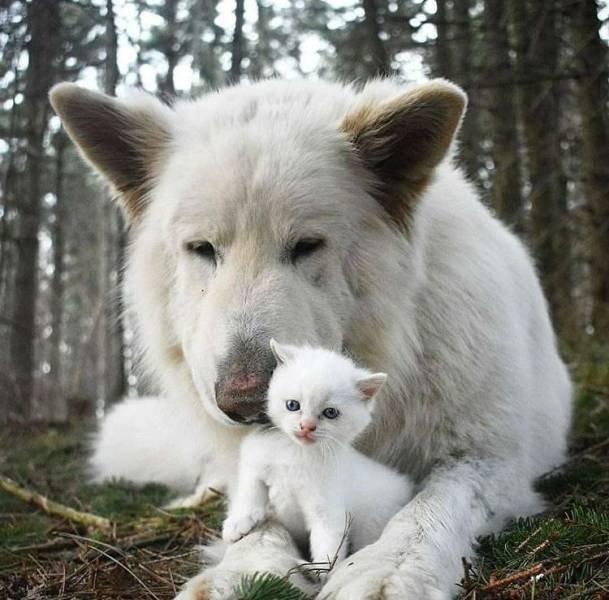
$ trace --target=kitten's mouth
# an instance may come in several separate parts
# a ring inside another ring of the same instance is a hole
[[[315,442],[315,438],[313,433],[309,432],[297,431],[296,433],[295,431],[295,436],[298,440],[307,445],[311,444]]]

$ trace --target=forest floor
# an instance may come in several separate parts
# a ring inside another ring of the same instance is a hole
[[[202,508],[167,512],[162,508],[171,496],[165,488],[153,484],[138,489],[123,483],[92,485],[87,482],[83,463],[90,426],[68,425],[0,428],[0,474],[55,501],[111,520],[110,528],[83,525],[69,518],[50,516],[0,489],[0,600],[45,599],[172,599],[184,581],[199,569],[199,554],[195,547],[216,535],[224,512],[221,500]],[[609,362],[605,353],[572,367],[578,386],[570,462],[565,468],[542,479],[538,485],[553,507],[542,516],[513,523],[501,535],[482,539],[478,558],[472,566],[464,561],[462,600],[585,598],[609,599]],[[282,580],[245,580],[235,594],[236,600],[298,600],[303,597]]]

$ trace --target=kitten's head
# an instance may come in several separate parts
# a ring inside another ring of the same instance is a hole
[[[373,399],[388,377],[383,373],[375,373],[359,368],[346,357],[328,350],[306,346],[298,347],[280,344],[271,339],[271,347],[278,363],[268,388],[268,415],[273,423],[287,434],[290,438],[303,445],[312,445],[319,441],[325,444],[349,444],[364,430],[371,420]]]

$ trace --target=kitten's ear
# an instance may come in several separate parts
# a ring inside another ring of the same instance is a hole
[[[365,400],[370,400],[378,393],[388,378],[386,373],[373,373],[375,374],[368,375],[360,379],[356,382],[356,386],[359,392],[361,393]]]
[[[292,347],[288,345],[282,345],[278,343],[275,339],[271,339],[270,344],[272,352],[276,360],[278,365],[283,364],[293,358],[294,354]]]

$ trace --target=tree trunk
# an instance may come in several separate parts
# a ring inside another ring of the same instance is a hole
[[[472,64],[473,57],[472,46],[472,38],[473,32],[470,23],[470,0],[460,0],[454,3],[453,16],[456,24],[454,28],[455,34],[452,43],[455,49],[454,55],[456,64],[454,70],[453,79],[467,90],[473,89]],[[480,136],[478,130],[478,109],[471,103],[465,116],[460,133],[460,155],[463,167],[468,177],[472,180],[476,181],[478,177],[480,151],[479,144]]]
[[[65,254],[64,230],[65,222],[65,197],[64,188],[65,154],[68,141],[62,130],[55,135],[54,144],[56,153],[55,170],[55,191],[56,201],[54,209],[54,217],[52,245],[54,270],[51,282],[51,293],[50,308],[52,332],[49,339],[50,353],[50,377],[54,383],[52,392],[53,404],[50,410],[50,414],[54,420],[63,421],[68,417],[67,400],[62,383],[62,346],[63,334],[64,278]]]
[[[449,79],[453,79],[453,66],[449,43],[448,25],[449,13],[447,0],[436,0],[437,9],[436,14],[437,26],[436,24],[437,36],[435,43],[434,64],[434,72],[435,76]]]
[[[576,81],[577,97],[581,121],[582,159],[585,193],[590,212],[590,245],[592,297],[592,323],[597,334],[609,339],[609,105],[609,88],[606,71],[609,58],[606,44],[601,40],[599,32],[601,24],[598,17],[596,2],[590,0],[578,3],[572,2],[569,6],[568,20],[572,33],[576,59],[583,77]]]
[[[364,19],[366,27],[368,33],[369,47],[374,67],[374,72],[370,75],[377,76],[389,76],[392,72],[391,61],[380,35],[381,31],[379,23],[378,8],[376,0],[363,0],[363,5],[365,17]]]
[[[232,42],[232,51],[230,75],[230,80],[232,83],[236,83],[240,81],[242,74],[242,62],[244,54],[244,41],[243,36],[244,14],[244,0],[236,0],[235,13],[235,25]]]
[[[272,14],[272,8],[260,0],[257,0],[257,13],[258,17],[256,25],[256,29],[258,36],[258,40],[255,51],[255,60],[252,65],[251,75],[257,79],[273,75],[273,55],[271,43],[272,39],[272,34],[269,21]]]
[[[106,198],[104,205],[104,218],[105,226],[102,233],[103,237],[100,270],[100,286],[104,295],[104,309],[100,324],[100,352],[102,356],[98,363],[104,383],[100,387],[104,404],[111,404],[120,398],[126,392],[126,378],[124,360],[124,334],[120,293],[122,286],[122,268],[126,246],[124,220],[122,214],[111,198]],[[118,45],[113,0],[106,0],[106,60],[104,73],[105,85],[105,92],[110,95],[115,95],[120,75],[117,61]],[[175,22],[175,10],[173,14]]]
[[[518,128],[517,124],[515,87],[507,86],[505,88],[493,87],[487,91],[488,105],[493,144],[492,155],[494,166],[492,193],[493,204],[500,218],[517,231],[521,231],[523,226],[523,205],[521,183]],[[501,0],[485,0],[484,11],[486,62],[489,80],[506,83],[513,79],[508,32],[508,16],[506,3]]]
[[[42,190],[42,172],[44,168],[44,136],[47,128],[48,112],[47,94],[54,80],[55,62],[59,49],[61,28],[59,3],[46,0],[33,0],[27,6],[27,15],[30,37],[28,48],[29,61],[26,76],[24,99],[24,115],[27,123],[26,144],[27,157],[24,176],[26,180],[26,191],[18,207],[17,261],[15,282],[14,323],[11,335],[11,358],[18,390],[21,416],[25,418],[29,417],[33,391],[34,365],[34,352],[36,335],[35,316],[37,293],[38,232],[40,223]]]
[[[160,91],[164,94],[171,97],[176,95],[174,78],[174,74],[179,58],[179,50],[176,37],[177,31],[177,0],[166,0],[161,9],[161,15],[164,19],[166,24],[164,39],[164,47],[160,49],[164,56],[167,62],[167,73],[160,83]]]
[[[529,232],[542,283],[554,318],[560,330],[571,312],[570,246],[566,220],[566,183],[561,159],[560,144],[560,109],[555,75],[558,67],[558,35],[555,11],[552,4],[525,0],[513,0],[511,5],[517,64],[518,80],[529,82],[519,88],[519,110],[524,130],[528,172],[531,186],[530,197],[531,208]]]

